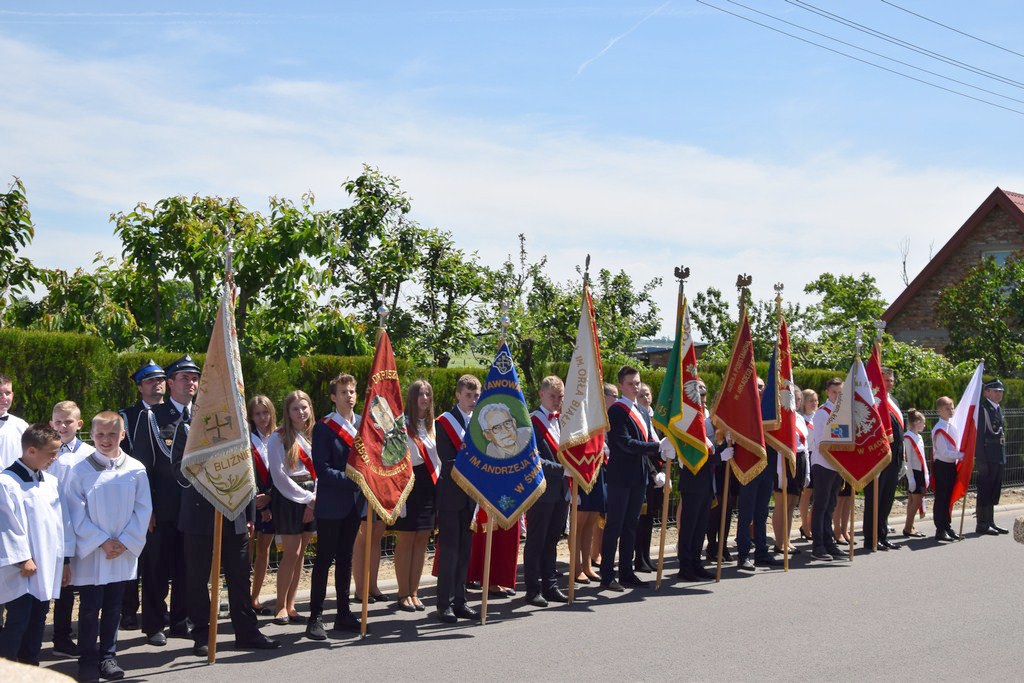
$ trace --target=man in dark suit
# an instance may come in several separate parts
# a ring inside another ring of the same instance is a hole
[[[655,568],[650,556],[650,550],[655,520],[660,518],[665,490],[664,481],[664,462],[659,455],[648,455],[644,459],[647,480],[646,501],[646,512],[643,507],[638,523],[635,550],[634,567],[637,572],[654,572]],[[642,383],[637,399],[637,407],[643,418],[649,434],[657,440],[658,436],[653,424],[653,412],[651,408],[653,398],[649,385]]]
[[[181,489],[172,459],[174,451],[184,449],[184,443],[175,443],[185,436],[178,428],[180,423],[191,418],[192,402],[198,388],[199,368],[187,354],[170,364],[165,370],[169,390],[167,400],[153,407],[150,421],[152,438],[136,438],[133,444],[133,456],[145,465],[149,479],[153,502],[153,518],[140,562],[142,569],[142,629],[149,644],[159,646],[167,644],[163,629],[169,622],[171,635],[188,638],[184,546],[184,541],[177,524],[181,506]],[[164,604],[170,591],[170,611]]]
[[[312,575],[309,618],[305,635],[314,640],[323,640],[327,637],[321,617],[330,566],[335,562],[336,614],[332,631],[359,632],[361,624],[350,611],[349,589],[352,573],[353,546],[360,524],[360,514],[363,498],[357,485],[345,474],[346,466],[361,418],[354,413],[349,398],[355,396],[356,380],[351,374],[340,374],[330,382],[331,397],[336,409],[314,425],[312,435],[312,458],[317,478],[317,499],[315,509],[318,540]]]
[[[479,619],[479,612],[466,604],[466,584],[472,538],[470,527],[474,506],[473,501],[452,478],[452,471],[456,455],[467,437],[472,414],[481,392],[480,382],[475,376],[467,374],[459,378],[456,390],[457,405],[436,419],[436,439],[437,453],[442,466],[436,485],[435,499],[438,521],[438,549],[437,616],[443,623],[453,623],[459,618]]]
[[[609,448],[609,459],[606,468],[607,500],[607,518],[602,543],[601,588],[621,593],[624,589],[623,584],[638,587],[646,585],[634,572],[633,563],[637,525],[641,508],[644,501],[648,482],[644,462],[646,456],[659,453],[659,442],[654,440],[635,404],[641,381],[639,370],[630,366],[623,366],[618,373],[618,384],[621,396],[609,409],[609,430],[606,441]],[[619,552],[619,573],[616,581],[615,560],[616,546]]]
[[[765,468],[740,489],[738,496],[738,516],[736,537],[738,568],[745,571],[755,571],[755,566],[778,567],[784,563],[775,556],[767,542],[767,520],[772,494],[775,484],[778,453],[768,445],[766,449],[767,457]],[[757,378],[758,392],[763,395],[765,384],[761,378]],[[754,557],[748,557],[753,545]]]
[[[556,567],[557,545],[564,531],[569,502],[569,491],[563,467],[557,456],[560,433],[559,417],[564,393],[564,383],[556,376],[548,376],[541,381],[539,391],[541,406],[530,415],[546,486],[545,491],[526,512],[527,536],[524,554],[525,602],[543,608],[550,602],[566,603],[568,597],[558,588]]]
[[[874,521],[874,480],[865,487],[864,499],[865,503],[863,529],[865,546],[871,551],[874,542],[872,529],[877,527],[878,549],[882,551],[896,550],[902,547],[888,541],[888,517],[893,505],[898,481],[904,458],[903,435],[905,430],[903,413],[892,393],[894,388],[894,374],[891,368],[882,367],[882,377],[888,392],[888,406],[879,406],[879,410],[888,410],[892,427],[893,439],[890,445],[891,461],[879,474],[877,480],[879,488],[878,497],[878,521]]]
[[[166,391],[166,375],[164,370],[151,359],[134,373],[133,380],[136,384],[140,398],[135,404],[120,411],[125,429],[125,437],[120,447],[127,454],[132,455],[135,442],[140,439],[156,439],[155,431],[151,426],[152,409],[163,402]],[[120,628],[127,630],[134,630],[139,628],[137,613],[140,605],[139,590],[139,578],[125,582]],[[153,443],[148,446],[153,451]]]
[[[678,521],[678,554],[679,568],[677,578],[684,581],[692,581],[713,579],[714,575],[705,569],[701,557],[705,531],[708,527],[711,515],[711,504],[714,497],[714,485],[716,464],[720,462],[718,452],[727,446],[724,440],[717,452],[714,446],[714,430],[710,418],[704,418],[707,437],[708,457],[696,473],[691,472],[685,463],[680,462],[678,480],[680,495],[680,515]],[[702,407],[706,403],[707,386],[700,380],[698,385]]]
[[[996,525],[994,519],[994,506],[999,503],[1004,468],[1006,463],[1005,428],[1003,415],[1000,404],[1004,394],[1005,387],[998,378],[984,384],[979,417],[978,434],[976,449],[977,476],[977,522],[976,531],[980,534],[1007,534],[1008,530]]]
[[[194,403],[185,405],[184,416],[177,422],[173,440],[172,463],[176,476],[176,483],[181,490],[179,498],[179,513],[176,525],[182,535],[185,563],[187,615],[192,625],[190,634],[193,640],[193,655],[204,657],[208,654],[209,621],[211,594],[209,585],[213,552],[214,508],[188,481],[181,473],[181,464],[188,435]],[[258,630],[257,617],[250,600],[250,566],[248,556],[248,525],[245,512],[247,506],[232,521],[222,516],[221,566],[228,592],[230,618],[233,626],[236,647],[243,649],[275,649],[281,644],[267,638]],[[195,380],[198,385],[198,368],[187,356],[168,368],[169,376],[196,374]]]

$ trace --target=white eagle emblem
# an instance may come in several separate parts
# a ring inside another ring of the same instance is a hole
[[[854,423],[856,436],[860,436],[873,430],[875,424],[875,420],[871,410],[867,405],[860,401],[855,401],[853,406],[854,410]]]
[[[700,406],[701,404],[701,398],[699,388],[699,380],[688,380],[684,382],[683,387],[684,393],[686,397],[693,405]]]
[[[791,380],[783,379],[781,388],[778,393],[780,405],[783,411],[796,412],[796,386]]]

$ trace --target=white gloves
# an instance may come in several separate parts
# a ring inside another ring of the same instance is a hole
[[[407,513],[407,506],[404,502],[399,512],[399,518],[405,518]]]
[[[730,445],[723,450],[720,455],[721,461],[725,462],[732,459],[734,455],[734,447]]]
[[[667,437],[663,437],[658,448],[662,459],[667,460],[673,460],[676,456],[675,447]]]
[[[664,472],[658,472],[655,476],[654,483],[655,487],[660,488],[664,487],[666,480]]]

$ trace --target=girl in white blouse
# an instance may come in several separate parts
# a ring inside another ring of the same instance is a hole
[[[273,491],[273,483],[269,479],[269,455],[267,449],[269,438],[277,430],[276,410],[271,400],[266,395],[255,395],[248,403],[247,410],[250,421],[250,437],[252,445],[258,492],[253,501],[254,516],[253,521],[254,546],[253,576],[251,588],[251,600],[253,608],[259,615],[266,616],[270,614],[269,608],[263,606],[258,600],[268,566],[270,546],[275,536],[272,513],[270,505]]]
[[[275,529],[282,542],[282,553],[277,576],[276,624],[305,623],[295,608],[295,596],[302,568],[302,558],[313,531],[316,475],[312,462],[310,440],[314,422],[312,402],[307,393],[296,389],[286,396],[284,404],[284,426],[272,434],[267,444],[269,467],[274,488],[271,506]]]

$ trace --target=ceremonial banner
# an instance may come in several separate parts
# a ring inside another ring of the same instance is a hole
[[[858,357],[849,371],[841,393],[839,401],[829,416],[819,446],[821,452],[855,491],[860,491],[891,461],[891,455],[888,438],[883,427],[863,362]]]
[[[760,399],[757,388],[757,378],[751,333],[746,311],[744,306],[734,342],[730,362],[712,410],[712,419],[716,429],[716,441],[722,441],[728,431],[733,439],[734,456],[730,462],[735,476],[744,486],[765,468],[767,461],[765,448]]]
[[[226,284],[204,362],[181,466],[182,473],[202,496],[228,519],[233,520],[242,514],[256,492],[244,395],[244,388],[234,318],[234,303],[232,294]]]
[[[780,455],[780,465],[779,472],[781,472],[781,458],[784,458],[794,476],[796,475],[796,452],[800,439],[797,429],[797,420],[802,420],[797,414],[797,400],[793,378],[791,357],[787,326],[784,320],[780,318],[777,341],[768,370],[765,389],[762,396],[761,405],[766,444],[771,446]]]
[[[882,375],[881,354],[881,342],[876,340],[866,368],[866,372],[870,382],[881,422],[890,443],[894,440],[891,413],[893,409],[889,401],[888,392]]]
[[[346,467],[346,475],[356,482],[369,503],[386,524],[393,524],[398,517],[402,506],[413,487],[413,476],[408,444],[401,389],[389,335],[382,328],[380,332],[367,386],[362,419]]]
[[[682,464],[696,474],[708,459],[708,452],[704,413],[700,398],[695,349],[692,338],[687,303],[684,297],[677,315],[676,337],[666,368],[666,373],[654,409],[653,423],[672,443]]]
[[[559,419],[560,439],[557,450],[558,459],[583,490],[590,493],[603,465],[603,450],[606,432],[609,427],[603,392],[603,372],[591,297],[585,285],[575,348],[564,384],[566,393]]]
[[[957,476],[953,489],[950,505],[950,511],[957,501],[966,494],[970,481],[974,464],[976,441],[983,381],[984,363],[980,362],[956,406],[953,418],[950,423],[962,437],[958,448],[965,456],[957,465]]]
[[[466,431],[466,437],[456,457],[451,476],[492,518],[502,529],[510,529],[546,488],[531,421],[508,346],[503,342],[489,371],[481,395]]]

